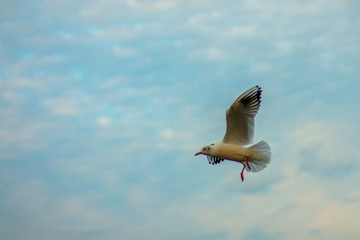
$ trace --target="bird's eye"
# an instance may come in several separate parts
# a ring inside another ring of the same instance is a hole
[[[201,150],[206,151],[206,148],[205,147]]]
[[[210,150],[210,147],[207,147],[207,150]]]

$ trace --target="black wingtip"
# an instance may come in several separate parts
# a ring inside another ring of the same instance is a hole
[[[256,114],[260,106],[261,100],[261,92],[262,94],[261,86],[260,88],[257,84],[255,87],[251,88],[242,94],[242,95],[234,102],[239,101],[248,109],[248,113],[253,115],[257,115]]]

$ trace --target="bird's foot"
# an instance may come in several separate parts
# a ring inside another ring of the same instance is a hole
[[[243,164],[243,168],[240,175],[241,177],[242,183],[244,180],[244,175],[243,175],[245,167],[246,167],[245,164],[241,163]]]
[[[251,168],[248,161],[249,159],[249,157],[246,157],[246,163],[247,167],[251,170]]]

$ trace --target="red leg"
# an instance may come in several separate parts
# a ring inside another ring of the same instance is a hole
[[[250,157],[246,157],[246,163],[247,167],[251,170],[251,168],[248,162],[249,158]]]
[[[244,177],[243,174],[245,167],[246,167],[244,163],[240,163],[243,164],[243,168],[240,175],[241,177],[242,183],[244,181]]]

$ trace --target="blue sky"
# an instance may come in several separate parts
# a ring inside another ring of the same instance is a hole
[[[92,1],[42,0],[24,1],[18,0],[0,2],[0,235],[2,239],[230,239],[357,239],[360,235],[358,220],[360,213],[359,109],[360,71],[360,3],[354,0],[334,1],[317,0],[313,1],[202,1],[124,1],[108,0]],[[229,162],[216,166],[209,165],[205,157],[193,157],[203,145],[222,140],[225,130],[225,110],[241,93],[254,85],[263,87],[263,101],[255,123],[255,142],[265,139],[272,146],[272,162],[264,171],[254,174],[246,173],[244,184],[240,179],[241,165]]]

